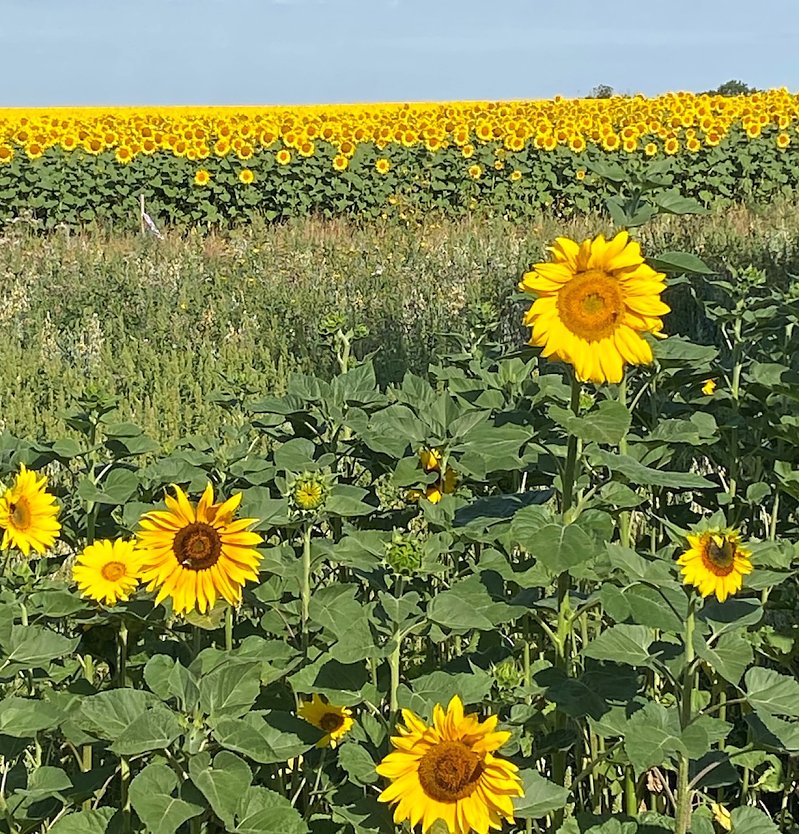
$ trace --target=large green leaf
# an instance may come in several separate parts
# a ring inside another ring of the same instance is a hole
[[[795,717],[799,717],[799,683],[795,678],[780,674],[773,670],[760,667],[754,667],[747,672],[745,680],[747,699],[754,709],[773,715]]]
[[[78,721],[83,728],[100,738],[113,741],[119,737],[146,712],[148,708],[158,703],[154,696],[141,690],[125,689],[117,689],[99,693],[81,700]]]
[[[210,672],[200,678],[199,688],[200,706],[204,713],[210,717],[212,723],[223,717],[237,717],[245,714],[252,706],[260,692],[260,672],[261,666],[259,662],[225,660]]]
[[[683,754],[687,752],[681,737],[679,718],[676,707],[667,708],[657,702],[649,702],[628,719],[624,735],[624,745],[631,763],[639,774],[654,766],[661,765],[676,754]]]
[[[553,405],[548,410],[549,416],[569,433],[579,438],[585,442],[593,442],[617,446],[630,429],[631,417],[629,410],[621,402],[610,400],[600,402],[599,406],[584,416],[579,417],[569,410]]]
[[[596,556],[600,549],[595,540],[576,524],[550,523],[538,529],[523,543],[523,547],[552,574],[559,574],[589,561]]]
[[[685,472],[665,471],[644,465],[631,456],[612,453],[593,446],[587,453],[593,465],[605,467],[615,474],[620,474],[627,478],[630,482],[638,485],[671,487],[677,489],[710,489],[716,487],[713,483],[704,477],[691,473]]]
[[[21,626],[14,625],[11,629],[9,639],[2,646],[5,656],[0,655],[0,672],[11,664],[31,668],[45,668],[52,661],[73,653],[79,642],[79,638],[68,638],[49,629],[35,625]]]
[[[182,728],[175,713],[163,705],[155,705],[140,715],[117,736],[110,749],[118,755],[132,756],[153,750],[167,748],[182,732]]]
[[[235,826],[232,830],[234,834],[307,834],[308,828],[301,816],[286,798],[263,787],[248,787],[241,798],[236,813]]]
[[[185,821],[201,814],[204,809],[198,805],[173,795],[178,787],[178,777],[171,768],[162,764],[150,763],[130,782],[129,795],[133,809],[147,828],[149,834],[174,834]]]
[[[550,781],[539,774],[536,770],[530,769],[520,771],[524,793],[523,797],[514,798],[514,815],[522,819],[538,819],[564,806],[569,795],[569,790]]]
[[[108,828],[109,822],[116,812],[114,808],[108,807],[103,807],[96,810],[89,810],[68,814],[60,819],[48,830],[48,834],[105,834]]]
[[[753,650],[751,644],[737,633],[723,633],[713,646],[709,646],[702,640],[697,642],[696,650],[699,657],[708,663],[710,667],[730,683],[738,684],[746,669],[753,662]]]
[[[732,810],[731,814],[732,828],[730,834],[779,834],[780,830],[770,817],[758,808],[750,806],[741,806]]]
[[[62,713],[55,706],[40,700],[11,696],[0,701],[0,733],[16,738],[35,737],[38,732],[55,728],[63,717]]]
[[[621,624],[614,626],[603,632],[590,642],[583,652],[585,656],[598,660],[605,660],[625,663],[631,666],[647,666],[650,662],[650,647],[653,641],[652,631],[646,626]]]
[[[368,751],[361,745],[346,741],[338,750],[338,763],[346,772],[353,783],[363,786],[373,784],[377,781],[378,777],[375,771],[375,763]]]
[[[456,583],[448,590],[436,595],[428,607],[428,616],[431,621],[454,630],[492,630],[499,624],[508,621],[521,614],[505,603],[493,600],[486,587],[482,582],[480,576],[475,575]]]
[[[203,752],[192,757],[189,762],[189,774],[194,784],[205,796],[214,812],[230,830],[234,825],[234,816],[240,804],[242,792],[248,788],[252,779],[250,768],[241,758],[227,751],[220,751],[212,761],[209,753]]]
[[[243,718],[222,718],[217,722],[213,731],[214,737],[221,746],[249,757],[254,761],[264,764],[281,763],[304,753],[314,745],[319,737],[319,732],[309,724],[287,713],[272,712],[263,717],[259,714],[249,713]]]

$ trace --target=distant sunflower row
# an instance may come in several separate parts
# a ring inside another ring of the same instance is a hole
[[[8,162],[19,152],[34,160],[53,147],[96,155],[111,150],[120,164],[163,151],[192,160],[233,155],[244,162],[265,149],[286,149],[306,158],[314,155],[320,142],[333,146],[341,157],[351,158],[359,145],[374,144],[379,150],[394,144],[406,147],[423,146],[431,153],[452,145],[462,148],[495,141],[514,153],[530,146],[549,152],[562,145],[579,154],[591,145],[630,153],[646,148],[652,155],[662,148],[665,153],[695,152],[704,147],[716,147],[734,127],[753,140],[770,128],[776,145],[783,148],[798,140],[799,97],[781,89],[747,96],[730,97],[672,93],[653,98],[619,96],[606,99],[564,99],[505,102],[460,102],[425,104],[379,104],[288,107],[213,107],[0,109],[0,163]]]

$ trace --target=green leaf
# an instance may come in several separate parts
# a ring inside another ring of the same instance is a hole
[[[248,788],[252,780],[252,775],[249,767],[241,758],[227,751],[222,751],[214,757],[213,762],[206,751],[192,757],[189,762],[189,774],[194,784],[205,796],[214,812],[223,822],[227,828],[234,828],[234,816],[240,804],[242,791]]]
[[[261,664],[257,662],[225,660],[208,673],[201,677],[199,687],[200,707],[213,723],[223,716],[237,717],[249,711],[260,693],[260,672]]]
[[[81,699],[78,717],[79,724],[85,729],[100,738],[113,741],[123,734],[148,708],[158,703],[152,694],[140,690],[126,689],[117,689],[103,692]]]
[[[176,715],[164,705],[156,705],[140,715],[117,736],[111,746],[111,750],[118,755],[136,755],[153,750],[167,748],[183,732]]]
[[[553,405],[548,410],[549,416],[569,433],[576,436],[585,442],[593,442],[617,446],[630,429],[631,415],[628,409],[621,403],[611,400],[600,402],[599,406],[584,416],[578,417],[569,410]]]
[[[498,624],[509,621],[515,613],[511,607],[504,603],[494,601],[479,576],[475,575],[456,583],[448,590],[435,595],[428,608],[428,617],[432,621],[448,628],[465,631],[470,629],[493,630]]]
[[[171,768],[162,764],[150,763],[130,782],[129,795],[132,806],[150,834],[174,834],[184,822],[203,813],[204,809],[200,806],[173,795],[178,786],[178,777]]]
[[[682,740],[677,707],[667,708],[657,702],[649,702],[628,719],[624,735],[624,745],[631,763],[639,774],[654,766],[662,765],[675,754],[687,754]]]
[[[746,674],[745,681],[748,701],[755,710],[769,714],[780,716],[799,717],[799,683],[795,678],[779,674],[773,670],[760,667],[752,667]]]
[[[690,473],[664,471],[646,466],[628,455],[620,455],[593,447],[587,455],[594,465],[606,467],[612,473],[618,473],[628,478],[630,482],[638,485],[671,487],[677,489],[705,489],[716,488],[712,482],[701,476]]]
[[[375,507],[367,503],[363,500],[368,494],[367,490],[356,486],[344,484],[335,484],[331,489],[330,493],[325,503],[325,511],[330,514],[345,517],[359,516],[366,515],[374,511]]]
[[[432,705],[439,704],[445,708],[453,696],[457,694],[465,705],[481,703],[489,694],[493,681],[492,676],[483,670],[475,668],[470,672],[450,673],[439,670],[412,680],[409,685],[413,696],[406,696],[407,689],[403,687],[400,699],[403,706],[421,714],[432,715]]]
[[[0,733],[16,738],[35,737],[38,732],[55,728],[63,717],[60,711],[49,703],[39,700],[11,696],[0,701]]]
[[[678,274],[716,274],[716,270],[712,269],[697,256],[693,254],[679,251],[666,251],[655,257],[649,258],[648,261],[654,269],[667,273]]]
[[[599,548],[595,541],[576,524],[550,523],[536,530],[522,545],[540,563],[552,574],[558,574],[589,561],[597,555]]]
[[[652,631],[646,626],[621,624],[614,626],[598,635],[583,651],[584,655],[593,659],[613,661],[627,664],[634,667],[639,666],[648,666],[650,662],[650,647],[653,641]]]
[[[715,672],[731,683],[738,684],[746,669],[753,662],[753,650],[751,644],[737,633],[724,633],[712,647],[708,646],[703,640],[698,642],[696,649],[698,656],[707,662]]]
[[[254,761],[264,764],[281,763],[304,753],[314,745],[319,737],[319,733],[309,724],[289,714],[274,712],[267,714],[266,718],[254,713],[249,713],[243,718],[220,718],[213,731],[214,738],[224,747],[247,756]]]
[[[730,834],[779,834],[779,829],[769,816],[759,809],[751,806],[740,806],[731,811],[732,828]]]
[[[235,825],[232,834],[307,834],[308,827],[300,815],[286,798],[263,787],[249,787],[241,798],[236,814]]]
[[[48,830],[48,834],[105,834],[108,828],[109,822],[116,812],[113,807],[103,807],[96,810],[91,810],[68,814],[60,819]]]
[[[570,792],[567,788],[558,785],[541,776],[536,770],[526,769],[520,772],[524,793],[522,797],[514,798],[514,815],[522,819],[537,819],[565,806]]]
[[[111,470],[105,478],[99,485],[95,485],[94,481],[88,477],[81,480],[78,487],[78,495],[85,501],[113,505],[123,505],[137,493],[139,483],[136,474],[132,471],[119,467]]]
[[[27,626],[12,626],[10,638],[3,646],[7,656],[0,665],[0,672],[4,666],[14,663],[28,667],[45,668],[51,661],[73,653],[79,642],[79,638],[71,639],[39,626],[31,625]]]
[[[375,763],[371,756],[363,746],[348,741],[339,747],[338,754],[338,763],[344,769],[355,784],[363,786],[373,784],[379,779],[375,770]]]

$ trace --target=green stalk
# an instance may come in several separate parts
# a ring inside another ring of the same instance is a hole
[[[231,652],[233,647],[233,636],[234,614],[234,610],[232,605],[228,605],[226,609],[225,620],[225,648],[226,652]]]
[[[126,684],[126,669],[128,645],[128,630],[126,624],[123,619],[120,619],[117,636],[118,640],[117,667],[117,684],[119,688],[124,688]]]
[[[389,657],[390,681],[390,694],[389,707],[392,718],[397,713],[398,707],[398,689],[400,681],[401,655],[401,651],[402,637],[398,631],[394,637],[396,644]]]
[[[625,812],[628,816],[635,817],[638,812],[638,802],[636,790],[636,783],[633,769],[631,765],[626,765],[624,773],[624,790]]]
[[[631,512],[628,510],[620,513],[619,518],[620,544],[624,547],[630,547],[631,529]],[[627,393],[627,378],[624,374],[618,388],[618,402],[626,407]],[[622,456],[628,453],[627,435],[625,434],[621,439],[619,443],[619,451]]]
[[[731,384],[731,393],[737,417],[739,410],[740,381],[743,364],[741,359],[742,355],[741,335],[742,331],[742,318],[737,315],[733,327],[734,342],[733,346],[734,356],[734,363]],[[736,497],[739,468],[738,453],[738,433],[737,426],[732,427],[730,437],[730,473],[729,492],[732,499]]]
[[[694,658],[694,647],[693,640],[695,628],[695,598],[692,598],[687,615],[685,633],[685,661],[681,699],[681,726],[684,730],[691,723],[693,715],[693,696],[695,672],[693,664]],[[691,827],[692,807],[692,792],[689,787],[689,758],[683,754],[679,759],[677,794],[677,817],[676,834],[689,834]]]
[[[311,547],[312,527],[312,523],[307,523],[303,531],[302,563],[301,582],[301,629],[302,633],[303,649],[307,650],[309,643],[308,627],[311,590]]]
[[[122,811],[122,826],[124,834],[128,834],[131,829],[131,808],[129,796],[130,776],[130,767],[128,758],[125,756],[120,756],[120,769],[121,795],[120,799]]]

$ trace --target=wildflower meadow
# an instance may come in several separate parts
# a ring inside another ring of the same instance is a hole
[[[534,834],[798,834],[799,684],[797,674],[799,247],[793,204],[796,98],[778,91],[747,98],[693,97],[422,108],[351,109],[336,122],[328,112],[278,115],[108,114],[0,114],[0,215],[0,260],[8,293],[0,314],[3,397],[0,443],[0,830],[4,834]],[[160,238],[145,229],[135,242],[100,222],[114,192],[137,201],[144,180],[163,192]],[[311,215],[324,191],[330,216],[257,226],[284,216],[263,195],[281,190]],[[53,191],[25,217],[18,211],[34,177]],[[207,228],[224,203],[231,229]]]

